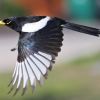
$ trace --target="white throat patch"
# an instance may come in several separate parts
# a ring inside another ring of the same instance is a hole
[[[44,18],[37,22],[29,23],[23,25],[22,28],[22,32],[34,32],[38,31],[46,26],[48,21],[50,20],[50,16],[49,18],[48,16]]]

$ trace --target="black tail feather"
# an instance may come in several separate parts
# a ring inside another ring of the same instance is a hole
[[[91,35],[98,36],[100,35],[100,29],[98,29],[86,26],[72,23],[68,22],[66,22],[66,25],[65,23],[64,28],[70,29],[76,31],[80,32]]]

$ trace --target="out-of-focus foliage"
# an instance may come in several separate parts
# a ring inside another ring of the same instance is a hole
[[[6,17],[15,16],[20,16],[25,14],[25,12],[23,8],[19,6],[12,2],[12,0],[0,0],[0,19],[2,16],[2,18]]]
[[[65,15],[66,19],[68,17],[73,19],[84,20],[89,20],[93,19],[100,18],[100,14],[99,10],[100,6],[100,0],[42,0],[44,1],[38,0],[0,0],[0,17],[11,16],[16,16],[33,15],[48,15],[61,17],[62,16],[63,18],[65,14],[66,16]]]
[[[51,16],[62,16],[63,14],[63,9],[64,11],[63,7],[64,8],[63,6],[64,0],[15,0],[18,4],[22,6],[27,12],[28,13],[32,15],[43,15],[48,16],[46,15]]]
[[[100,61],[100,52],[96,53],[90,56],[86,55],[84,57],[80,57],[76,59],[70,61],[67,65],[67,62],[66,65],[71,66],[83,67],[84,66],[90,66],[94,64],[95,63],[96,63]]]

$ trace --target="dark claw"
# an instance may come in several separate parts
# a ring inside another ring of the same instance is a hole
[[[11,51],[15,51],[16,49],[17,48],[13,48],[12,50],[11,48]]]

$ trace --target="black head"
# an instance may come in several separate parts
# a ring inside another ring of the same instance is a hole
[[[5,25],[18,32],[21,32],[22,26],[27,23],[37,22],[38,21],[42,19],[43,18],[45,18],[45,16],[26,16],[24,17],[12,17],[5,19],[2,21]]]

